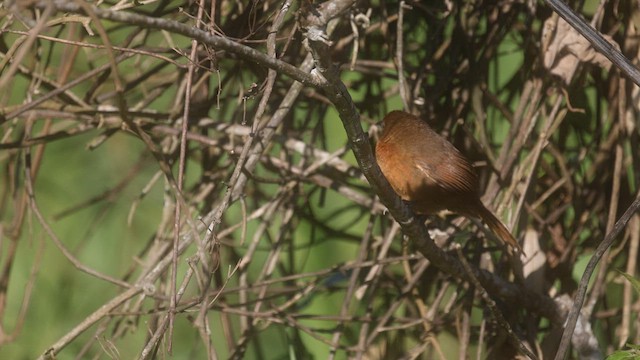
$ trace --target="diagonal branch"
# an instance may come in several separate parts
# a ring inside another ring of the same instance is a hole
[[[595,49],[604,55],[637,85],[640,86],[640,72],[624,54],[610,43],[597,31],[563,2],[560,0],[546,0],[547,4],[591,43]]]
[[[640,208],[640,196],[638,196],[635,201],[631,204],[614,226],[611,232],[607,234],[602,242],[598,246],[596,250],[586,267],[582,277],[575,297],[574,304],[569,313],[562,338],[554,360],[560,360],[564,359],[569,348],[570,341],[577,323],[581,308],[585,298],[590,279],[598,263],[607,249],[612,245],[614,241],[626,226],[632,217]]]
[[[316,74],[326,95],[336,107],[348,136],[352,150],[359,165],[374,191],[389,210],[394,219],[401,225],[403,231],[422,254],[438,268],[453,277],[467,281],[471,280],[470,276],[464,269],[463,265],[454,257],[448,254],[435,244],[420,221],[392,189],[377,164],[367,136],[362,128],[359,115],[348,91],[340,79],[337,71],[332,64],[329,49],[330,43],[323,34],[322,23],[316,19],[329,17],[320,15],[317,8],[302,14],[307,28],[307,39],[310,50],[316,62],[316,68],[312,73]],[[536,312],[556,322],[560,320],[556,305],[551,298],[506,281],[486,271],[474,267],[472,273],[492,296],[507,302],[517,302],[525,308]]]
[[[319,84],[314,77],[294,66],[250,47],[245,46],[226,38],[179,22],[137,14],[131,12],[107,10],[86,3],[87,8],[98,18],[133,25],[137,25],[146,28],[159,29],[182,35],[220,50],[225,50],[269,68],[286,75],[297,81],[309,86],[319,87]],[[57,0],[52,2],[58,11],[73,13],[84,14],[84,10],[79,5],[63,0]],[[40,8],[45,8],[51,1],[41,1],[36,5]]]

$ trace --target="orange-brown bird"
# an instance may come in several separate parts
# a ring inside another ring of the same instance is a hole
[[[522,253],[522,248],[504,225],[480,200],[478,179],[470,162],[448,141],[432,129],[426,122],[411,114],[401,111],[392,111],[383,118],[383,130],[376,146],[376,159],[383,173],[396,193],[405,201],[409,201],[414,212],[421,214],[433,214],[445,209],[469,217],[481,218],[501,241]]]

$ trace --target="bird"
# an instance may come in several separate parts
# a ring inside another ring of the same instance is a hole
[[[468,159],[446,139],[431,128],[425,121],[414,115],[403,111],[395,110],[387,114],[382,121],[382,133],[377,142],[375,152],[376,160],[383,174],[396,193],[405,201],[409,202],[413,211],[418,214],[430,215],[446,210],[471,218],[480,218],[499,239],[519,253],[523,253],[522,248],[507,228],[480,200],[479,183],[477,175]]]

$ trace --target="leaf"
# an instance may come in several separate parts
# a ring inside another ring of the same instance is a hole
[[[640,345],[626,344],[631,349],[617,351],[607,356],[605,360],[636,360],[640,358]]]
[[[638,294],[640,295],[640,280],[639,280],[628,274],[619,270],[617,270],[620,274],[624,276],[632,285]]]
[[[544,45],[544,66],[551,71],[551,73],[558,76],[563,79],[569,85],[576,66],[580,62],[593,64],[608,70],[611,65],[610,61],[603,55],[594,49],[586,38],[585,38],[563,19],[556,16],[552,16],[545,22],[542,38]],[[619,50],[619,45],[609,36],[603,34],[601,35],[615,47]]]

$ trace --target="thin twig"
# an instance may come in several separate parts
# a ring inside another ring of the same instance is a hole
[[[599,244],[587,265],[581,279],[574,299],[574,303],[567,317],[565,328],[561,340],[558,350],[555,356],[555,360],[561,360],[565,358],[570,345],[571,337],[575,328],[586,294],[587,288],[589,284],[589,280],[599,261],[603,255],[613,243],[618,236],[624,229],[632,217],[640,208],[640,196],[637,196],[636,200],[631,204],[616,223],[611,231],[605,237],[603,241]]]

